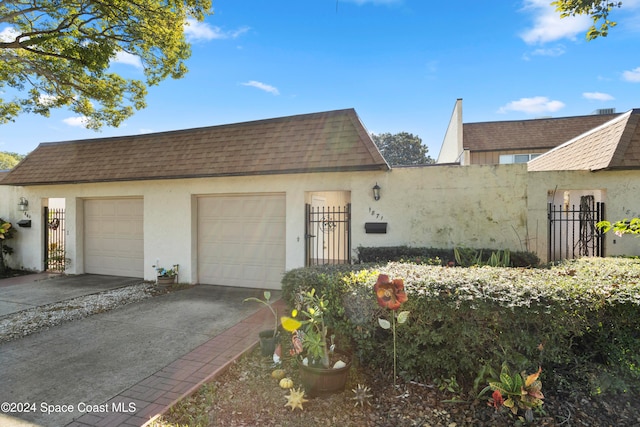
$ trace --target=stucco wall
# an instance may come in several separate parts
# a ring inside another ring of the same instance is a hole
[[[526,234],[526,165],[488,165],[484,166],[436,166],[409,168],[395,168],[378,181],[381,188],[381,201],[375,202],[370,198],[360,205],[354,203],[353,240],[363,246],[401,245],[451,248],[455,246],[507,248],[514,250],[524,249],[521,243]],[[388,221],[388,234],[365,234],[363,222]]]
[[[37,186],[27,188],[0,186],[0,194],[7,210],[6,219],[15,223],[21,217],[17,211],[17,197],[23,196],[29,199],[34,222],[31,229],[20,230],[19,236],[12,243],[16,250],[10,261],[10,265],[36,270],[43,270],[43,234],[41,208],[48,198],[65,198],[67,239],[66,244],[67,256],[70,260],[69,274],[79,274],[84,272],[83,246],[83,200],[93,198],[140,197],[144,198],[144,278],[150,280],[155,278],[154,264],[159,261],[163,265],[180,264],[181,281],[197,282],[197,227],[196,208],[198,195],[220,194],[282,193],[286,194],[286,270],[304,265],[305,254],[304,227],[304,204],[310,193],[330,191],[343,191],[351,194],[352,203],[363,204],[365,199],[370,198],[371,189],[380,173],[357,173],[284,175],[138,182]]]
[[[627,171],[602,171],[598,172],[576,171],[532,172],[528,173],[528,218],[529,228],[538,230],[531,242],[532,249],[545,261],[547,256],[547,204],[549,193],[561,193],[565,191],[576,192],[589,192],[595,190],[600,191],[601,200],[605,203],[605,217],[611,221],[640,216],[640,200],[637,196],[640,192],[640,170],[629,170]],[[605,238],[606,255],[640,255],[640,240],[632,236],[619,237],[612,233],[608,233]]]
[[[389,172],[330,173],[115,183],[83,184],[56,186],[16,187],[0,186],[0,216],[14,223],[26,217],[17,207],[17,199],[22,196],[29,199],[32,228],[19,228],[15,239],[10,242],[16,253],[8,259],[12,267],[43,270],[43,245],[42,206],[51,198],[65,198],[67,238],[67,256],[71,261],[68,274],[83,273],[83,200],[89,198],[120,197],[142,197],[144,201],[144,278],[150,280],[155,277],[154,264],[158,261],[163,265],[178,263],[181,267],[181,281],[197,282],[197,196],[211,194],[285,193],[286,198],[286,270],[303,266],[305,257],[304,222],[304,205],[312,193],[341,191],[350,196],[352,207],[352,247],[401,245],[451,248],[455,246],[505,248],[513,250],[533,250],[545,261],[547,252],[547,194],[553,190],[601,190],[607,207],[606,214],[612,220],[640,215],[640,200],[633,195],[640,194],[640,171],[591,172],[527,172],[526,165],[485,165],[467,166],[438,165],[423,167],[395,168]],[[638,240],[628,236],[607,235],[607,254],[640,254]],[[387,234],[366,234],[364,225],[368,222],[388,222]],[[381,200],[374,201],[371,188],[377,183],[381,188]]]

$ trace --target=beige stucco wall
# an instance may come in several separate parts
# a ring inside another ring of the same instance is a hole
[[[376,203],[371,200],[363,206],[354,207],[353,240],[364,246],[402,245],[450,248],[457,246],[505,248],[515,250],[523,249],[521,241],[526,236],[526,165],[489,165],[485,166],[437,166],[406,168],[395,168],[380,181],[382,199]],[[379,214],[380,220],[388,222],[388,233],[384,235],[364,234],[363,222],[376,221]]]
[[[83,200],[93,198],[140,197],[144,198],[144,278],[150,280],[155,278],[154,264],[158,261],[163,265],[180,264],[181,281],[197,283],[197,227],[196,208],[198,195],[219,194],[283,193],[286,197],[286,270],[303,266],[305,257],[304,222],[304,206],[309,194],[331,191],[340,191],[350,195],[351,203],[361,207],[371,198],[371,188],[386,172],[361,172],[357,173],[340,173],[285,175],[131,182],[22,187],[0,186],[0,191],[6,219],[15,223],[23,215],[17,211],[17,200],[20,195],[26,197],[30,202],[33,224],[31,229],[21,229],[12,244],[16,250],[9,263],[13,266],[36,270],[43,270],[43,234],[41,209],[49,198],[65,198],[67,240],[66,244],[67,256],[71,261],[67,273],[79,274],[84,272],[83,248]]]
[[[640,216],[640,200],[637,196],[640,192],[640,170],[630,170],[626,171],[602,171],[598,172],[578,171],[528,172],[528,228],[538,230],[531,242],[532,249],[545,261],[547,256],[547,205],[550,192],[561,193],[568,190],[573,193],[578,192],[589,192],[595,190],[599,191],[601,199],[605,204],[605,217],[612,221]],[[619,237],[612,233],[608,233],[605,237],[606,255],[640,255],[640,240],[633,236],[627,236]]]
[[[15,239],[10,242],[16,253],[8,259],[12,267],[43,270],[43,243],[42,206],[51,198],[65,198],[67,238],[66,249],[71,263],[67,273],[76,274],[83,273],[83,200],[89,198],[122,197],[142,197],[144,201],[144,277],[151,281],[155,276],[154,265],[158,260],[163,265],[178,263],[181,267],[181,281],[197,283],[197,196],[211,194],[284,193],[286,198],[286,270],[303,266],[305,253],[304,226],[304,205],[313,193],[339,192],[350,199],[352,207],[352,247],[401,245],[451,248],[456,246],[483,247],[517,250],[533,250],[545,261],[547,252],[547,194],[553,190],[600,190],[607,207],[607,218],[616,219],[640,215],[640,200],[633,195],[640,194],[640,171],[591,172],[527,172],[526,165],[483,165],[469,166],[437,165],[436,166],[395,168],[389,172],[328,173],[219,178],[23,187],[0,186],[0,216],[14,223],[26,217],[16,206],[21,195],[29,200],[30,209],[26,214],[32,218],[32,228],[19,228]],[[638,240],[630,236],[607,235],[607,254],[640,254]],[[387,234],[366,234],[365,222],[388,222]],[[377,183],[381,188],[381,200],[374,201],[371,188]]]

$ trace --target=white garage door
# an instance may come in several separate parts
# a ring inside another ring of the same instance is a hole
[[[84,245],[85,273],[133,277],[144,277],[143,240],[143,200],[138,198],[129,198],[125,199],[102,199],[84,200]]]
[[[260,194],[258,195],[231,195],[199,197],[198,202],[198,270],[200,283],[257,288],[280,289],[285,266],[285,196],[281,194]]]

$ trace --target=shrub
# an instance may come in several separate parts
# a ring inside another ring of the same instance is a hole
[[[345,337],[356,355],[373,366],[388,369],[392,353],[390,332],[377,326],[377,317],[384,317],[376,302],[372,287],[379,273],[403,279],[409,299],[402,308],[411,312],[411,320],[398,329],[399,374],[407,379],[456,378],[459,383],[470,386],[483,365],[499,366],[506,361],[518,372],[543,367],[543,375],[555,374],[545,379],[547,384],[561,387],[562,377],[580,381],[596,393],[608,387],[620,390],[639,389],[640,379],[640,287],[640,262],[626,259],[585,259],[564,263],[550,269],[494,268],[490,267],[450,268],[402,263],[371,265],[318,267],[289,271],[283,280],[283,296],[291,306],[299,292],[315,288],[335,307],[326,321],[338,336]]]
[[[395,246],[391,247],[357,247],[357,260],[362,263],[399,262],[410,262],[418,264],[433,264],[432,260],[439,260],[439,265],[446,265],[450,263],[456,262],[454,249],[443,249],[402,246]],[[518,251],[512,251],[510,255],[512,267],[537,267],[541,263],[539,258],[534,252]],[[482,263],[488,263],[492,255],[501,251],[497,249],[470,249],[466,248],[465,251],[472,251],[476,254],[482,254],[481,259]]]

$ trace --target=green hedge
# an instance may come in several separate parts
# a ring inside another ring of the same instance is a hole
[[[439,259],[441,265],[448,265],[450,262],[455,263],[454,249],[446,249],[415,247],[400,246],[394,246],[390,247],[359,247],[356,249],[358,261],[362,263],[375,263],[391,261],[395,261],[399,262],[408,261],[420,264],[432,264],[431,260]],[[535,253],[524,251],[515,251],[510,253],[512,267],[537,267],[540,263],[540,259]],[[494,252],[498,252],[497,249],[474,249],[479,252],[482,251],[482,261],[486,263]]]
[[[452,268],[404,263],[306,268],[289,271],[283,279],[283,297],[291,307],[295,307],[296,295],[314,288],[328,299],[331,309],[327,320],[338,336],[345,338],[356,355],[376,367],[389,369],[392,362],[392,343],[390,331],[378,327],[378,317],[390,318],[388,312],[377,305],[373,287],[378,274],[383,272],[393,278],[403,278],[409,299],[400,309],[411,311],[409,320],[398,327],[398,370],[405,379],[429,380],[455,377],[459,383],[470,386],[485,363],[497,369],[505,360],[518,370],[534,371],[542,365],[545,381],[557,387],[575,387],[577,382],[595,392],[611,387],[619,390],[640,389],[640,261],[620,259],[585,259],[565,263],[550,269],[494,268],[490,267]]]

